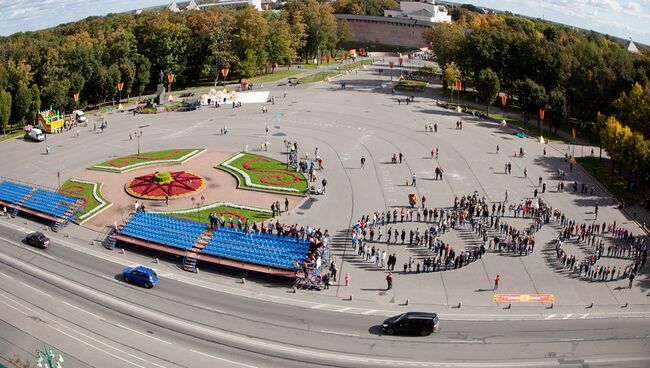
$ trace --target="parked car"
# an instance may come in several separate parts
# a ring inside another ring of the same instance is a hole
[[[39,232],[35,232],[27,235],[25,239],[25,242],[30,245],[40,248],[44,249],[48,248],[50,241],[43,233]]]
[[[159,282],[159,278],[157,274],[153,269],[142,266],[138,266],[134,267],[129,267],[125,268],[122,272],[122,276],[125,282],[138,284],[147,288],[151,288]]]
[[[37,142],[41,142],[45,140],[45,136],[43,132],[39,129],[35,128],[32,128],[31,130],[24,135],[24,139],[27,140],[31,140]]]
[[[439,320],[436,313],[422,312],[408,312],[386,319],[383,323],[381,328],[384,333],[391,335],[397,333],[414,334],[418,334],[422,336],[427,336],[438,330]]]
[[[79,110],[74,110],[72,113],[72,121],[77,123],[78,124],[85,124],[87,121],[87,119],[83,111]]]

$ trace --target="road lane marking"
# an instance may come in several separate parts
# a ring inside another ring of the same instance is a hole
[[[368,310],[366,311],[361,313],[361,314],[366,315],[370,315],[378,311],[376,310]]]
[[[194,305],[195,307],[212,311],[223,314],[229,314],[224,311],[220,310],[214,308],[201,305]]]
[[[23,282],[20,282],[20,283],[29,288],[42,294],[48,296],[46,297],[51,297],[51,295],[44,292],[38,289]]]
[[[589,313],[585,313],[587,314],[583,314],[580,318],[581,319],[586,319],[589,315]]]
[[[357,334],[346,333],[333,331],[325,330],[320,330],[319,332],[328,334],[332,334],[337,335],[355,337],[359,337],[359,335]]]
[[[167,341],[150,335],[127,327],[120,324],[114,324],[119,327],[130,331],[155,340],[168,344],[172,344],[172,343]]]
[[[544,319],[548,320],[552,319],[555,315],[556,314],[552,314],[548,316]]]
[[[102,317],[93,313],[87,311],[81,308],[69,303],[65,301],[62,301],[62,303],[67,305],[80,311],[84,312],[97,318],[103,321],[105,321],[105,318]]]
[[[561,319],[565,320],[568,319],[573,315],[571,314],[567,314],[566,316]]]
[[[14,278],[8,275],[1,272],[0,271],[0,275],[1,275],[13,280]]]
[[[71,338],[95,349],[108,355],[141,368],[147,368],[145,367],[116,355],[115,355],[85,341],[69,334],[61,330],[50,324],[45,324],[45,326],[49,327]],[[23,310],[25,309],[34,312],[34,315],[38,314],[37,312],[17,301],[5,295],[0,294],[0,296],[10,300],[22,308],[18,308],[3,301],[0,302],[24,315],[29,316],[31,315]],[[139,359],[144,360],[140,358],[121,350],[111,346],[111,348],[120,352],[126,355],[130,355]],[[43,317],[52,321],[56,323],[56,321],[44,315]],[[82,335],[83,334],[69,327],[63,326],[74,331]],[[166,367],[158,366],[164,368]]]
[[[254,366],[234,361],[219,357],[205,353],[191,349],[190,351],[195,353],[201,355],[229,363],[251,368],[256,368],[258,367]]]

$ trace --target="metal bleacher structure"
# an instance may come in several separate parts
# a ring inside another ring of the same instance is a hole
[[[56,232],[66,225],[84,205],[84,201],[81,199],[61,194],[54,191],[28,184],[20,183],[2,178],[0,184],[0,204],[11,210],[11,215],[15,217],[22,212],[38,217],[51,222],[51,229]]]
[[[269,234],[247,233],[240,229],[221,227],[214,230],[202,223],[155,214],[142,212],[134,212],[124,226],[119,226],[116,232],[109,236],[114,240],[120,241],[141,247],[182,257],[184,270],[195,271],[199,261],[231,268],[289,278],[296,278],[295,263],[302,264],[309,251],[309,241]]]

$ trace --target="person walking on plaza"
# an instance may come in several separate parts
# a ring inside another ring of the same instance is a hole
[[[416,174],[414,173],[413,172],[411,178],[412,180],[411,185],[414,186],[416,186]]]
[[[349,286],[350,282],[350,274],[348,273],[347,272],[344,279],[345,283],[345,286]]]
[[[634,272],[631,272],[629,278],[629,284],[628,288],[631,289],[632,287],[633,281],[635,277],[635,276]]]
[[[285,212],[287,212],[289,208],[289,202],[287,197],[285,197],[285,202],[284,200],[285,208]]]
[[[500,280],[500,276],[498,275],[497,275],[494,281],[494,289],[492,290],[497,290],[499,285]]]
[[[361,168],[362,169],[366,168],[365,167],[365,164],[366,160],[365,156],[362,156],[360,160]]]
[[[387,286],[387,290],[391,290],[392,288],[392,281],[393,283],[392,273],[390,272],[389,271],[386,277]]]

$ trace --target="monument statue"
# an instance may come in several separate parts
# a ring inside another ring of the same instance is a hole
[[[160,84],[164,84],[164,73],[161,69],[159,74],[160,80]]]

